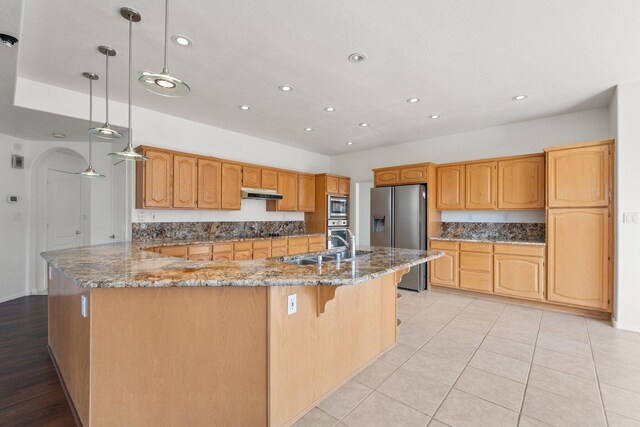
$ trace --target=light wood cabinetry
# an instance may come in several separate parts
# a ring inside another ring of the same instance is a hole
[[[467,164],[465,167],[465,209],[474,210],[482,210],[495,209],[497,206],[497,162],[488,162],[484,163],[479,163]]]
[[[223,162],[221,166],[221,209],[226,210],[241,210],[241,194],[242,172],[242,166],[239,164]]]
[[[425,165],[417,165],[419,166],[405,167],[400,170],[400,184],[415,184],[426,183],[428,179],[428,167]]]
[[[460,288],[483,292],[492,292],[493,288],[492,265],[493,253],[493,244],[466,242],[461,242],[459,256],[459,272],[458,270],[459,279],[458,283]]]
[[[275,201],[275,210],[273,201],[268,202],[268,210],[287,211],[296,211],[298,204],[298,177],[296,173],[278,171],[278,193],[284,197],[280,200]]]
[[[244,165],[242,169],[242,186],[252,188],[261,188],[261,184],[262,172],[260,167],[254,166]]]
[[[350,179],[343,178],[339,178],[339,194],[344,195],[348,195],[350,192]]]
[[[159,247],[159,253],[168,256],[186,259],[188,254],[187,246],[170,246],[166,247]]]
[[[149,158],[146,162],[136,162],[136,208],[140,209],[145,208],[171,208],[173,200],[173,154],[162,150],[150,149],[140,146],[137,150]]]
[[[309,248],[308,246],[309,252],[318,252],[322,251],[326,249],[326,240],[324,236],[312,236],[310,237],[309,238]]]
[[[173,155],[173,207],[183,209],[192,209],[196,207],[197,201],[197,184],[198,180],[197,171],[197,158],[188,156]]]
[[[327,175],[325,179],[326,179],[326,192],[330,194],[339,194],[340,185],[339,182],[339,178],[334,176]]]
[[[400,169],[388,169],[384,170],[374,170],[374,183],[375,187],[388,186],[400,185]]]
[[[266,239],[264,240],[258,240],[254,241],[252,245],[253,255],[253,259],[263,259],[271,257],[271,240]]]
[[[306,231],[310,233],[320,233],[326,235],[327,231],[327,221],[328,195],[341,195],[349,197],[350,178],[346,177],[327,174],[316,174],[314,177],[315,181],[314,194],[314,210],[305,212],[305,221]],[[299,207],[301,202],[299,201]]]
[[[436,207],[440,210],[462,210],[465,206],[465,165],[454,165],[452,166],[442,166],[436,168],[436,176],[437,196]]]
[[[277,190],[277,171],[272,169],[262,168],[261,171],[261,188],[266,189]]]
[[[494,266],[494,293],[500,295],[535,300],[544,300],[545,281],[544,264],[544,248],[535,246],[503,245],[495,245]]]
[[[216,244],[212,245],[212,260],[219,262],[227,262],[233,260],[233,245],[230,243],[225,243],[223,244]]]
[[[315,176],[306,174],[298,174],[298,182],[297,187],[298,191],[297,204],[297,211],[308,212],[315,212]]]
[[[271,239],[271,257],[282,257],[287,256],[288,250],[288,244],[286,238],[282,238],[278,239]]]
[[[442,251],[445,255],[430,262],[430,283],[451,287],[458,287],[458,257],[459,255],[457,242],[451,242],[431,241],[431,247],[433,250]]]
[[[308,237],[297,237],[293,238],[288,238],[288,255],[295,255],[309,252],[309,241]]]
[[[197,166],[198,170],[198,188],[197,207],[203,209],[220,209],[221,195],[221,161],[203,158],[199,158]]]
[[[545,206],[545,162],[544,155],[537,155],[528,157],[511,160],[502,160],[498,162],[498,209],[543,209]]]

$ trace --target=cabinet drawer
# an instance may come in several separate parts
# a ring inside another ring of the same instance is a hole
[[[187,246],[172,246],[170,247],[161,247],[160,249],[160,253],[164,255],[181,258],[186,258],[187,254]]]
[[[235,251],[234,254],[234,260],[251,260],[252,258],[252,251],[250,250],[243,250],[239,251]]]
[[[545,253],[545,246],[522,245],[510,244],[495,244],[494,249],[495,253],[508,254],[531,256],[543,257]]]
[[[459,284],[460,288],[468,289],[476,291],[485,292],[492,292],[493,285],[492,282],[492,277],[491,273],[487,273],[471,271],[459,271]]]
[[[286,246],[284,247],[273,247],[271,250],[271,256],[274,257],[282,257],[287,256],[287,250]]]
[[[326,248],[324,243],[317,243],[315,244],[309,244],[308,250],[310,251],[308,252],[320,252],[325,250]]]
[[[308,238],[308,243],[311,245],[317,244],[321,244],[324,245],[325,243],[325,237],[323,236],[312,236]]]
[[[214,253],[219,252],[232,252],[234,246],[230,243],[226,243],[224,244],[216,244],[212,246],[212,249]]]
[[[287,246],[287,239],[285,238],[281,238],[279,239],[272,239],[271,242],[271,247],[274,248],[286,248]]]
[[[205,254],[200,254],[188,255],[187,259],[193,261],[209,261],[211,258],[211,254],[207,253]]]
[[[301,245],[290,245],[288,249],[288,254],[291,255],[295,255],[309,252],[308,245],[309,244],[303,244]]]
[[[427,166],[417,166],[413,167],[404,168],[400,170],[400,183],[404,184],[413,183],[423,183],[427,182]]]
[[[493,249],[493,244],[489,243],[473,242],[460,242],[460,250],[463,251],[479,252],[486,253],[491,253]]]
[[[492,255],[488,254],[471,252],[464,252],[460,251],[460,269],[465,270],[472,270],[489,273],[491,272],[492,262]]]
[[[210,254],[211,250],[211,245],[189,245],[188,248],[188,254],[190,257],[193,255]]]
[[[293,246],[304,245],[308,245],[309,241],[308,237],[297,237],[295,238],[290,238],[288,242],[289,247]]]
[[[454,241],[448,241],[432,240],[431,243],[431,249],[438,250],[458,250],[458,242]]]
[[[399,169],[391,169],[393,170],[375,171],[374,174],[375,186],[383,186],[396,185],[400,183],[399,174],[400,176]]]
[[[257,249],[253,249],[253,259],[265,259],[270,257],[271,256],[270,252],[271,252],[270,248],[261,248]]]
[[[253,242],[253,249],[260,249],[271,248],[271,241],[269,240],[257,240]]]
[[[212,255],[212,260],[215,261],[222,262],[226,262],[231,261],[232,257],[232,253],[230,252],[214,252]]]
[[[252,247],[252,242],[250,241],[244,241],[242,242],[234,243],[233,246],[234,251],[251,251]]]

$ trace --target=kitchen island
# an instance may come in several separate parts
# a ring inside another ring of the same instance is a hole
[[[225,262],[189,261],[150,252],[136,244],[122,243],[61,250],[42,254],[49,265],[49,349],[79,419],[84,426],[123,425],[163,425],[278,426],[290,424],[312,408],[314,404],[376,358],[396,342],[396,285],[411,266],[443,256],[437,252],[359,246],[363,254],[350,261],[297,265],[282,259]]]

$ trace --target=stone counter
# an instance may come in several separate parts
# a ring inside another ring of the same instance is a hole
[[[516,240],[518,239],[508,240],[496,238],[464,238],[442,237],[433,237],[429,240],[436,241],[442,241],[465,242],[475,242],[484,243],[505,244],[524,245],[539,246],[544,246],[547,244],[543,241],[535,240]]]

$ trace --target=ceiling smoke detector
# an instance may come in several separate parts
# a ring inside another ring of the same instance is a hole
[[[66,136],[64,133],[60,133],[56,132],[57,133],[52,133],[52,136],[59,139],[63,139],[67,137]]]
[[[18,39],[10,35],[6,34],[0,33],[0,41],[4,44],[9,47],[13,47],[18,41]]]

